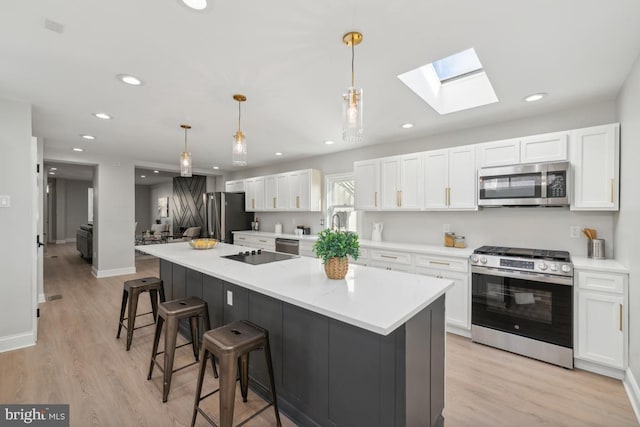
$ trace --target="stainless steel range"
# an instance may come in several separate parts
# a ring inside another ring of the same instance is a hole
[[[573,366],[573,269],[568,252],[533,249],[484,246],[475,250],[471,256],[472,286],[472,340],[478,342],[572,369]]]

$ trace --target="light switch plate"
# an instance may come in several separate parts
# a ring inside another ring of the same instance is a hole
[[[581,228],[580,226],[571,226],[570,229],[570,238],[580,238]]]
[[[227,305],[232,306],[233,306],[233,295],[232,291],[228,290],[227,293]]]
[[[0,195],[0,207],[6,208],[10,207],[11,202],[10,197],[9,195]]]

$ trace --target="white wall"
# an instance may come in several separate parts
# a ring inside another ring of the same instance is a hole
[[[150,203],[149,207],[150,211],[150,222],[145,226],[147,230],[151,227],[151,223],[158,217],[157,210],[158,198],[165,197],[169,197],[169,217],[161,219],[163,223],[168,223],[170,228],[170,234],[173,234],[173,222],[172,218],[173,214],[173,185],[172,181],[164,183],[150,186]]]
[[[135,185],[135,220],[137,223],[137,234],[141,234],[144,230],[150,229],[154,216],[154,212],[148,208],[152,205],[151,192],[151,186],[145,185]]]
[[[35,172],[31,159],[31,106],[24,103],[0,99],[0,186],[0,194],[11,196],[11,206],[7,208],[0,208],[0,288],[0,352],[34,344],[36,339],[35,332],[36,324],[34,299],[35,295],[32,277],[35,260],[35,242],[31,239],[34,219],[32,180]]]
[[[475,212],[399,212],[369,212],[362,214],[359,229],[362,238],[370,239],[373,222],[384,222],[383,240],[442,245],[443,224],[449,224],[452,231],[466,236],[468,246],[475,247],[487,244],[532,247],[547,249],[568,250],[575,256],[586,256],[586,240],[569,238],[569,227],[573,225],[596,228],[599,234],[608,241],[607,256],[613,256],[613,213],[583,213],[571,212],[564,208],[499,208],[485,209]],[[228,180],[308,168],[320,169],[325,174],[329,174],[352,171],[354,161],[427,150],[584,127],[615,122],[615,101],[607,101],[531,118],[517,120],[427,137],[417,140],[371,146],[333,154],[284,163],[275,166],[250,169],[224,176]],[[273,231],[276,222],[281,221],[285,232],[292,230],[294,221],[300,225],[311,225],[313,234],[323,228],[319,224],[322,214],[262,213],[255,214],[260,218],[262,231]]]
[[[621,123],[621,161],[620,210],[614,222],[615,228],[615,246],[617,258],[630,269],[629,292],[629,325],[630,348],[629,357],[629,364],[636,381],[640,381],[640,192],[637,187],[640,182],[640,169],[638,165],[640,154],[640,56],[636,62],[621,91],[618,100],[618,116]]]
[[[66,180],[65,221],[65,227],[66,231],[65,240],[68,242],[74,242],[76,239],[76,232],[80,226],[88,224],[88,189],[94,184],[90,181],[74,180]]]
[[[66,243],[66,237],[67,233],[66,226],[66,180],[56,180],[55,191],[54,195],[55,195],[56,222],[55,227],[55,242],[58,244],[62,244]]]

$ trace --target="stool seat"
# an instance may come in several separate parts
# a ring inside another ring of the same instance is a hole
[[[270,382],[271,402],[238,425],[242,425],[272,405],[274,408],[277,426],[281,426],[277,402],[274,377],[268,333],[265,329],[248,321],[243,320],[233,322],[221,327],[206,332],[203,337],[203,342],[200,356],[201,360],[191,425],[193,427],[199,412],[210,424],[215,425],[213,421],[199,406],[199,402],[220,391],[220,427],[231,427],[233,421],[236,372],[240,369],[240,387],[243,401],[247,403],[249,353],[260,348],[264,351]],[[218,357],[220,366],[220,377],[219,388],[201,397],[206,360],[210,353]]]
[[[119,338],[123,327],[127,330],[127,339],[126,350],[129,351],[132,343],[133,335],[134,330],[140,328],[154,325],[157,318],[158,308],[158,294],[161,303],[165,301],[165,297],[163,285],[163,281],[156,277],[145,277],[124,282],[119,322],[118,330],[116,338]],[[139,295],[144,292],[149,292],[150,300],[152,308],[151,312],[137,314],[137,310]],[[151,323],[136,327],[135,325],[136,317],[142,316],[148,314],[153,314],[154,323]],[[128,313],[126,318],[124,314],[128,303]],[[124,320],[128,320],[125,327]]]
[[[157,363],[163,372],[163,403],[167,401],[171,385],[172,373],[197,363],[199,359],[198,349],[199,333],[199,319],[203,318],[204,330],[210,329],[208,306],[205,300],[195,297],[188,297],[161,303],[159,307],[153,346],[148,376],[149,381],[152,377],[154,367]],[[187,345],[192,345],[195,361],[179,368],[173,369],[175,353],[175,349]],[[191,336],[191,342],[176,347],[179,321],[183,319],[189,319]],[[163,325],[166,320],[166,328],[164,338],[164,351],[157,352]],[[164,362],[161,366],[156,360],[156,356],[164,353]],[[218,375],[213,356],[211,358],[214,375],[217,379]]]

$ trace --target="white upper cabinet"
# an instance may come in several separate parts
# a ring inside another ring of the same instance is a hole
[[[423,157],[421,153],[384,158],[380,160],[381,177],[380,182],[380,190],[381,194],[380,203],[380,208],[384,210],[414,210],[421,209],[423,205],[422,163]]]
[[[289,207],[290,211],[321,211],[321,171],[310,169],[288,173],[290,190]]]
[[[360,161],[354,162],[355,190],[355,208],[361,210],[379,210],[380,170],[380,159]]]
[[[256,177],[254,178],[250,178],[245,180],[245,210],[249,212],[252,211],[260,211],[264,210],[264,201],[265,181],[263,177]]]
[[[278,175],[272,175],[264,177],[264,208],[263,210],[267,211],[272,210],[276,210]]]
[[[567,148],[568,132],[558,132],[521,138],[520,149],[520,163],[552,162],[553,161],[565,161],[568,159]]]
[[[449,149],[431,151],[424,153],[424,208],[428,210],[477,210],[475,153],[475,146],[463,146]]]
[[[619,209],[619,123],[582,129],[578,129],[571,132],[569,152],[573,171],[573,185],[571,210],[606,210],[615,211]]]
[[[245,192],[245,180],[235,180],[231,181],[226,181],[225,184],[225,191],[228,192],[232,192],[236,193],[241,192]]]
[[[520,139],[510,139],[506,140],[496,141],[479,144],[476,145],[478,161],[478,167],[489,167],[516,164],[520,162]]]
[[[568,158],[567,145],[568,147],[568,132],[557,132],[551,133],[484,143],[476,145],[478,162],[478,167],[488,167],[526,163],[548,162],[559,161],[566,161]]]
[[[290,180],[290,174],[280,174],[276,176],[276,189],[275,210],[286,210],[290,208],[290,199],[291,195]]]

